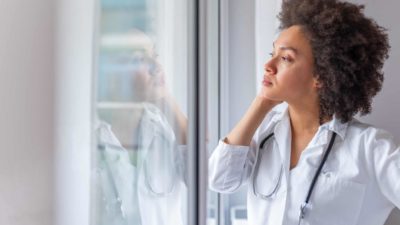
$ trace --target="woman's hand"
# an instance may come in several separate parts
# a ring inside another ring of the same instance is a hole
[[[257,128],[258,128],[268,112],[277,104],[281,103],[281,101],[272,100],[268,98],[264,89],[262,89],[260,93],[255,98],[245,114],[238,123],[231,131],[224,140],[226,143],[234,145],[243,145],[247,146],[250,145],[251,140]]]
[[[256,97],[257,98],[258,98],[264,103],[261,105],[267,105],[269,107],[273,107],[283,102],[283,101],[276,100],[272,99],[268,96],[267,89],[266,87],[262,87],[261,90]]]

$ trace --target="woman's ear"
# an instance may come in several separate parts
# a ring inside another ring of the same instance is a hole
[[[322,88],[323,84],[317,79],[319,78],[314,78],[314,87],[318,89],[321,88]]]

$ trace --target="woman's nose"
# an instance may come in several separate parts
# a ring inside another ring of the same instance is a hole
[[[276,74],[276,68],[274,64],[273,63],[273,59],[268,60],[265,64],[264,67],[265,72],[272,75],[275,74]]]
[[[159,76],[163,74],[164,71],[162,65],[157,61],[155,61],[154,64],[154,71],[155,75],[154,73],[155,76]]]
[[[151,75],[153,75],[153,77],[157,84],[162,85],[165,83],[165,76],[163,67],[158,61],[154,61],[153,68]]]

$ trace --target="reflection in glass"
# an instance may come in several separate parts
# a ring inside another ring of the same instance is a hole
[[[182,109],[186,88],[172,92],[170,87],[180,85],[175,81],[187,79],[181,69],[177,69],[175,65],[184,65],[188,59],[184,55],[166,51],[165,43],[174,38],[178,33],[166,33],[157,22],[162,19],[149,19],[163,9],[158,1],[108,1],[102,1],[101,27],[97,89],[96,127],[97,148],[93,165],[93,202],[92,225],[119,225],[129,224],[140,225],[176,225],[185,224],[187,212],[186,161],[187,150],[186,145],[187,119]]]

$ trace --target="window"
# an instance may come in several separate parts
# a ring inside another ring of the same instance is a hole
[[[190,54],[191,46],[189,24],[195,15],[188,10],[190,1],[182,0],[165,1],[159,0],[101,0],[97,40],[97,61],[95,109],[95,136],[97,148],[93,151],[92,174],[92,208],[91,225],[116,225],[133,224],[137,225],[188,224],[188,161],[188,113],[188,88],[189,66],[195,59]]]

